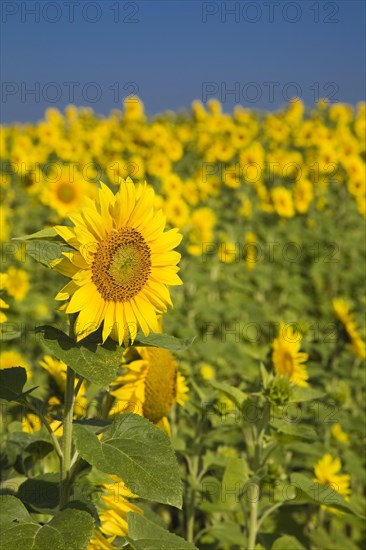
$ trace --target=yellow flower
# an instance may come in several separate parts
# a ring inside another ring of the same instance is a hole
[[[166,201],[165,206],[165,210],[167,221],[176,226],[183,227],[188,224],[189,216],[189,210],[184,200],[178,197],[174,197]]]
[[[349,312],[349,306],[343,299],[339,298],[335,298],[332,302],[334,312],[343,325],[345,329],[350,340],[350,348],[353,353],[358,357],[362,359],[366,358],[366,347],[365,343],[360,336],[358,332],[356,323],[354,319],[354,314]]]
[[[351,493],[350,485],[350,475],[345,474],[341,475],[338,473],[341,469],[341,463],[339,458],[334,458],[328,452],[314,465],[315,481],[321,484],[329,486],[335,491],[344,497],[347,502]],[[341,513],[337,509],[323,505],[322,508],[326,509],[337,514]]]
[[[173,404],[177,403],[183,406],[187,398],[188,389],[184,377],[179,373],[176,359],[169,350],[151,347],[138,347],[127,350],[126,354],[137,352],[139,357],[126,365],[127,373],[117,378],[114,388],[110,393],[117,398],[110,415],[118,414],[122,412],[133,412],[144,416],[151,421],[169,431],[169,425],[167,417]]]
[[[313,199],[313,187],[310,181],[305,179],[301,179],[297,182],[296,182],[293,194],[294,196],[294,201],[295,207],[298,212],[303,213],[307,212],[311,203]]]
[[[287,326],[281,322],[278,337],[273,341],[272,346],[273,350],[272,357],[275,372],[282,377],[287,376],[291,382],[302,387],[308,387],[308,381],[307,383],[308,376],[306,367],[303,363],[307,362],[308,357],[307,353],[300,352],[300,348],[301,336],[299,332],[295,332],[291,326]]]
[[[144,120],[144,105],[142,101],[136,96],[130,96],[123,101],[124,110],[123,116],[126,121],[133,121],[140,120],[138,121]]]
[[[280,186],[273,189],[271,194],[274,208],[277,214],[283,217],[288,218],[293,217],[295,213],[291,193],[285,188]]]
[[[54,174],[50,174],[47,179],[45,177],[42,183],[42,194],[41,198],[43,203],[52,207],[63,218],[69,213],[79,208],[88,192],[90,188],[87,182],[79,172],[72,167],[58,164],[58,170],[54,169]]]
[[[338,441],[342,443],[347,443],[349,442],[349,438],[347,433],[343,431],[342,426],[338,423],[336,423],[332,425],[331,432],[332,436]]]
[[[56,231],[74,250],[53,263],[53,268],[72,279],[56,296],[56,300],[70,300],[65,307],[66,313],[79,313],[74,329],[78,341],[98,329],[103,322],[103,342],[110,335],[121,344],[134,341],[139,327],[145,335],[158,331],[157,316],[166,311],[168,306],[172,304],[167,286],[183,284],[177,274],[180,254],[173,250],[180,242],[182,237],[175,228],[164,233],[165,219],[161,211],[154,212],[154,190],[146,185],[134,186],[133,182],[129,178],[121,183],[119,192],[115,195],[102,183],[97,201],[88,200],[82,212],[69,216],[75,227],[56,226]]]
[[[0,291],[6,289],[8,277],[8,274],[4,273],[0,273]],[[0,309],[0,324],[4,323],[7,319],[7,317],[5,313],[3,313]],[[1,298],[0,299],[0,308],[3,309],[8,309],[9,305]]]
[[[7,284],[7,291],[9,295],[15,298],[15,300],[19,301],[23,301],[28,292],[29,288],[29,277],[27,272],[22,269],[18,269],[14,267],[10,267],[7,272],[8,277]]]
[[[22,367],[26,370],[28,379],[31,378],[32,374],[28,363],[21,354],[14,350],[10,350],[6,351],[2,351],[0,354],[0,369],[5,369],[15,367]]]
[[[245,262],[246,267],[248,270],[252,270],[256,267],[256,263],[258,259],[258,254],[256,246],[257,240],[256,234],[250,231],[244,235],[245,247],[246,251]]]
[[[207,381],[212,379],[215,378],[215,371],[213,367],[210,364],[206,363],[202,363],[200,367],[200,374],[203,379]]]
[[[128,526],[126,516],[129,512],[133,512],[143,514],[142,509],[137,505],[131,502],[130,499],[139,498],[131,492],[117,476],[111,476],[111,483],[103,484],[102,509],[99,514],[101,523],[99,527],[93,531],[93,536],[88,546],[88,550],[109,550],[114,548],[113,541],[118,537],[123,537],[128,535]]]

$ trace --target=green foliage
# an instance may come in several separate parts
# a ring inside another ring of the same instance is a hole
[[[83,426],[75,425],[73,433],[76,448],[82,458],[103,472],[118,475],[122,478],[129,489],[142,497],[182,508],[182,490],[178,467],[169,438],[145,418],[132,414],[124,414],[117,417],[111,426],[104,432],[101,440]]]

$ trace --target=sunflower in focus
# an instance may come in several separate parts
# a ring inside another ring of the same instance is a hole
[[[144,416],[170,434],[170,427],[167,417],[174,402],[183,406],[187,398],[188,388],[184,377],[179,373],[177,362],[174,356],[169,350],[151,347],[137,347],[128,349],[125,354],[133,357],[132,361],[126,365],[127,373],[117,378],[111,393],[117,400],[110,412],[111,416],[125,412],[131,412]]]
[[[334,458],[328,452],[315,464],[314,469],[315,477],[314,481],[324,485],[328,485],[335,491],[345,498],[347,502],[351,493],[350,485],[350,475],[344,474],[339,474],[342,466],[339,458]],[[338,510],[334,508],[322,505],[322,508],[330,511],[336,514],[341,514]]]
[[[128,177],[121,185],[116,195],[102,182],[95,201],[87,199],[80,212],[69,216],[75,227],[55,226],[57,233],[73,248],[72,252],[64,253],[64,257],[53,262],[51,267],[72,279],[57,295],[55,300],[69,300],[62,308],[67,314],[79,313],[75,324],[75,333],[78,341],[95,331],[103,324],[103,342],[110,336],[121,344],[134,341],[139,327],[147,335],[151,332],[158,332],[157,315],[165,312],[168,306],[172,306],[168,285],[181,285],[182,281],[177,274],[180,254],[173,250],[183,238],[176,228],[165,232],[165,217],[161,211],[154,212],[154,190],[145,184],[136,186]]]
[[[291,326],[287,326],[283,323],[281,323],[278,337],[274,339],[272,346],[273,350],[272,355],[272,359],[275,372],[282,377],[287,376],[291,382],[299,386],[304,387],[308,387],[308,373],[304,364],[308,358],[308,354],[300,351],[301,336],[299,332],[295,332]]]

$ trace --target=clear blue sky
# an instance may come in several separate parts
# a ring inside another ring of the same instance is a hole
[[[255,108],[273,110],[284,104],[286,98],[299,94],[309,106],[320,96],[353,104],[365,98],[365,2],[360,0],[336,1],[236,1],[218,2],[184,1],[120,1],[116,0],[82,1],[9,1],[1,0],[2,49],[1,58],[2,96],[1,101],[2,119],[4,123],[40,120],[46,107],[55,106],[61,109],[71,102],[92,107],[95,111],[106,115],[121,104],[121,99],[136,91],[142,99],[149,114],[189,107],[192,100],[216,97],[223,101],[225,110],[229,111],[238,102]]]

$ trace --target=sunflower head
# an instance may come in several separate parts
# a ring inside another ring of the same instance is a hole
[[[78,313],[75,330],[78,341],[99,328],[103,324],[103,342],[109,336],[126,345],[133,342],[140,328],[146,336],[151,332],[159,332],[157,317],[166,311],[171,302],[168,286],[183,284],[177,274],[180,254],[173,250],[180,242],[182,237],[175,228],[164,233],[165,219],[161,211],[155,211],[154,206],[155,195],[153,189],[144,185],[135,186],[131,179],[121,181],[119,192],[115,195],[102,183],[96,200],[86,199],[85,205],[78,213],[69,216],[75,227],[56,226],[56,230],[73,250],[54,262],[51,266],[72,280],[57,294],[56,299],[69,301],[64,307],[66,313]]]

